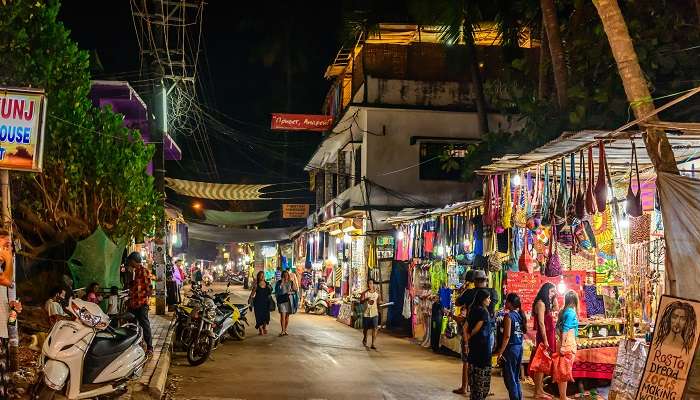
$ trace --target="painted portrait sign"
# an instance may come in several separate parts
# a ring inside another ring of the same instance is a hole
[[[662,296],[655,324],[654,335],[636,399],[641,400],[682,400],[689,372],[692,365],[700,334],[700,302],[669,296]]]

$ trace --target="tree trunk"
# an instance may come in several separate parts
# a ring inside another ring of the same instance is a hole
[[[551,58],[553,72],[558,104],[560,109],[565,109],[567,104],[567,71],[565,59],[563,51],[559,26],[554,0],[540,0],[543,17],[543,21],[547,36]]]
[[[538,81],[538,99],[543,101],[546,97],[548,88],[549,70],[549,55],[547,35],[544,26],[542,28],[539,58]]]
[[[636,117],[640,118],[653,112],[655,108],[644,76],[639,63],[626,23],[616,0],[595,0],[594,4],[600,17],[621,77],[625,92]],[[679,174],[673,151],[664,131],[656,129],[647,129],[644,138],[647,151],[656,170],[670,173]],[[644,122],[658,122],[658,117],[654,116]]]
[[[480,69],[476,49],[472,27],[469,21],[465,19],[464,26],[464,36],[471,78],[475,94],[475,103],[477,111],[479,133],[482,135],[486,135],[489,131],[488,114]]]
[[[700,23],[700,0],[695,0],[695,7],[698,18],[698,23]]]

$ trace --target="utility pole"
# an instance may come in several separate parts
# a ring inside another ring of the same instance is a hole
[[[12,226],[11,203],[9,180],[9,171],[4,169],[0,171],[0,180],[2,204],[2,225],[10,234],[10,243],[13,243]],[[9,341],[8,345],[9,357],[9,371],[17,371],[18,361],[18,321],[13,324],[8,323],[8,331]],[[12,278],[12,284],[8,289],[7,297],[9,302],[16,300],[16,283],[15,281],[16,271]],[[12,251],[13,263],[15,262],[14,247]]]
[[[159,49],[163,46],[163,32],[165,19],[163,14],[158,12],[162,10],[160,0],[144,1],[144,7],[151,22],[151,27],[153,31],[154,48],[147,66],[147,77],[152,80],[150,101],[148,110],[150,139],[156,149],[152,160],[155,190],[161,195],[157,209],[162,214],[156,217],[162,222],[157,228],[154,239],[155,244],[154,259],[156,274],[156,314],[161,315],[165,314],[166,308],[166,280],[165,266],[166,241],[165,228],[165,195],[164,182],[165,174],[164,151],[164,135],[167,130],[167,92],[163,84],[164,71],[160,59]]]

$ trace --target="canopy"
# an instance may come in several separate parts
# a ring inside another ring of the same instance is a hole
[[[266,184],[224,184],[200,182],[183,180],[171,178],[165,178],[166,185],[176,192],[183,195],[193,197],[217,200],[261,200],[261,195],[260,190],[272,185]]]
[[[216,210],[204,210],[205,218],[205,223],[213,225],[242,226],[256,224],[267,221],[269,217],[274,211],[244,212],[218,211]]]
[[[100,227],[89,237],[77,243],[75,250],[73,254],[68,261],[69,268],[73,277],[75,288],[87,287],[93,282],[97,282],[101,287],[106,288],[113,286],[120,287],[120,266],[122,254],[126,244],[122,242],[118,244],[113,243]]]
[[[298,226],[281,228],[267,229],[252,229],[226,228],[190,222],[189,225],[189,238],[204,241],[218,243],[243,242],[256,242],[279,241],[290,239],[292,233],[299,228]]]

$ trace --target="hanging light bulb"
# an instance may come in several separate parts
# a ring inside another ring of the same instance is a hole
[[[516,173],[511,179],[512,184],[515,186],[520,186],[521,184],[521,179],[520,175]]]
[[[312,235],[309,239],[309,244],[313,245],[314,241],[314,237]]]
[[[351,236],[346,233],[343,237],[343,239],[344,243],[348,244],[351,243]]]
[[[560,295],[561,295],[565,294],[567,290],[567,286],[565,282],[564,281],[563,276],[560,280],[559,284],[557,286],[557,290]]]
[[[401,230],[399,230],[397,234],[397,239],[399,240],[403,240],[405,235],[403,231]]]
[[[607,199],[610,200],[608,201],[613,200],[614,197],[612,188],[608,187],[607,188]]]
[[[629,221],[626,215],[623,215],[619,222],[619,224],[620,228],[627,229],[629,226]]]

